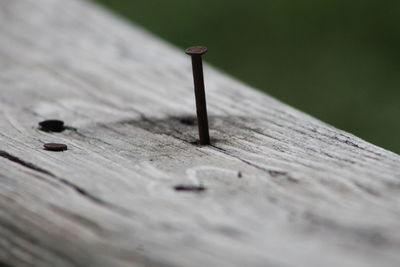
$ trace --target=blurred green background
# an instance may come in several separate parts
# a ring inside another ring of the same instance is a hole
[[[398,119],[400,112],[400,0],[375,1],[367,0],[249,0],[245,1],[221,0],[96,0],[165,39],[183,48],[195,45],[206,45],[211,49],[205,60],[249,84],[264,91],[273,96],[322,120],[387,149],[400,153],[400,126]]]

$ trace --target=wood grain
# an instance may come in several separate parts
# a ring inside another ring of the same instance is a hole
[[[78,0],[5,0],[0,2],[0,108],[2,115],[0,122],[0,263],[11,266],[304,266],[400,266],[400,157],[330,126],[257,91],[209,66],[205,65],[205,77],[212,146],[196,146],[197,133],[190,60],[182,51],[151,35],[137,26],[129,24],[89,2]],[[36,125],[44,119],[62,119],[70,127],[61,133],[41,132]],[[64,152],[45,151],[41,147],[48,142],[66,143],[69,149]],[[204,185],[204,192],[174,191],[173,186],[178,185]]]

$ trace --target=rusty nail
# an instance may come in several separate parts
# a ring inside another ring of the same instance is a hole
[[[62,151],[67,150],[67,145],[59,143],[48,143],[44,144],[44,146],[45,151],[46,150],[53,151]]]
[[[204,82],[202,60],[202,55],[208,51],[208,48],[203,46],[195,46],[186,49],[185,52],[186,54],[191,55],[194,83],[194,88],[195,94],[197,115],[199,132],[200,142],[201,145],[209,145],[210,141],[208,123],[206,103],[206,99],[204,86]]]
[[[64,124],[64,122],[60,120],[46,120],[39,123],[40,130],[47,132],[61,132],[65,129]]]

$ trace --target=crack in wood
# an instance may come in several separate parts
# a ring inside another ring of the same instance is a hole
[[[22,166],[30,169],[50,176],[55,177],[53,174],[48,171],[41,168],[33,164],[23,160],[8,153],[6,151],[0,150],[0,157],[6,158],[7,159]]]
[[[40,173],[47,175],[69,187],[82,196],[95,203],[108,208],[120,214],[126,216],[127,214],[132,215],[134,214],[130,211],[105,201],[97,197],[90,193],[85,189],[63,178],[61,178],[46,170],[32,163],[28,162],[8,153],[7,151],[0,150],[0,156],[22,166]]]

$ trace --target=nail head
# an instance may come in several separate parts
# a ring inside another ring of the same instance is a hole
[[[59,143],[48,143],[44,144],[44,146],[45,151],[46,150],[53,151],[62,151],[67,150],[67,145]]]
[[[47,132],[61,132],[65,129],[64,124],[64,122],[60,120],[46,120],[39,122],[40,131],[41,130]]]
[[[202,55],[208,51],[208,48],[204,46],[192,46],[194,47],[190,47],[185,50],[185,53],[191,55]]]

